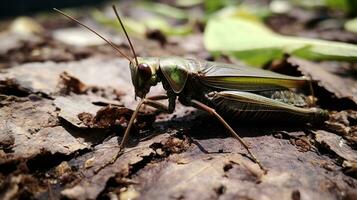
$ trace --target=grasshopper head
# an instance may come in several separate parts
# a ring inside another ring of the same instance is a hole
[[[132,62],[130,62],[130,66],[132,81],[133,84],[135,89],[135,95],[141,98],[144,98],[148,92],[149,92],[151,87],[157,84],[158,80],[157,75],[157,70],[159,66],[159,62],[158,58],[148,57],[146,58],[138,57],[138,65]]]

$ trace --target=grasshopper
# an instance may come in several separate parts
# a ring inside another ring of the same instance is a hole
[[[86,28],[104,40],[120,54],[128,60],[130,68],[132,81],[135,91],[135,96],[141,99],[136,108],[129,122],[120,145],[120,150],[112,162],[118,158],[128,139],[131,128],[141,106],[145,104],[170,113],[174,112],[176,100],[186,106],[191,106],[207,112],[216,118],[227,129],[229,133],[241,143],[255,162],[263,169],[263,167],[255,155],[251,152],[249,147],[244,141],[231,127],[222,116],[227,116],[242,121],[272,121],[285,122],[296,121],[304,123],[311,122],[322,122],[328,119],[328,112],[318,108],[307,108],[305,99],[300,95],[291,90],[294,88],[300,88],[309,83],[310,79],[303,77],[297,77],[285,75],[261,69],[245,66],[224,63],[204,61],[195,59],[187,59],[179,57],[137,57],[136,53],[129,37],[114,5],[113,9],[129,43],[134,59],[128,56],[119,49],[116,45],[105,38],[89,27],[59,10],[53,9]],[[167,93],[162,95],[147,97],[151,87],[157,85],[160,81]],[[168,100],[168,105],[162,104],[157,100]]]

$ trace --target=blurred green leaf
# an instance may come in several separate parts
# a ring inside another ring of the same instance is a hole
[[[252,65],[261,66],[271,60],[279,58],[285,53],[313,60],[334,60],[357,61],[357,46],[349,44],[315,39],[302,38],[289,36],[283,36],[275,33],[260,23],[259,22],[245,19],[232,17],[228,18],[222,18],[216,17],[209,20],[204,35],[204,42],[205,46],[209,51],[230,54]]]
[[[29,35],[43,33],[45,29],[42,26],[38,21],[33,18],[24,16],[19,16],[21,17],[17,17],[12,23],[10,27],[10,30],[11,32],[20,34]]]
[[[346,27],[344,28],[348,31],[357,33],[357,18],[353,18],[355,19],[352,19],[346,22],[344,27]]]
[[[182,25],[177,25],[173,26],[168,23],[165,19],[157,17],[151,17],[151,18],[141,21],[141,23],[145,26],[147,31],[154,30],[159,30],[165,34],[166,35],[186,35],[192,32],[192,25],[189,23]]]
[[[185,23],[187,24],[173,26],[168,23],[164,18],[152,16],[142,20],[136,20],[127,17],[122,20],[128,32],[137,36],[144,37],[147,32],[154,30],[158,30],[167,35],[186,35],[192,33],[193,25],[190,23]],[[114,28],[120,32],[123,31],[119,24],[116,18],[109,18],[98,11],[93,13],[94,19],[98,22],[106,26]]]
[[[210,0],[206,0],[205,3],[205,8],[206,12],[211,13],[222,8],[223,6],[224,8],[224,4],[223,1]]]
[[[280,14],[287,13],[290,11],[291,11],[292,7],[292,2],[284,0],[274,0],[270,2],[269,6],[270,10],[274,13]]]
[[[342,11],[348,14],[351,14],[355,16],[357,11],[357,1],[355,0],[325,0],[326,5],[331,8],[333,9],[337,9]]]
[[[205,1],[203,0],[176,0],[175,3],[175,5],[182,7],[190,7],[198,5],[203,3]]]
[[[213,13],[218,10],[219,10],[224,7],[231,6],[237,4],[237,1],[231,0],[205,0],[204,3],[205,11],[209,14]]]
[[[237,17],[258,21],[260,21],[265,18],[272,14],[271,13],[269,9],[265,7],[259,6],[255,6],[247,4],[242,4],[238,6],[228,6],[214,13],[214,16],[225,18],[233,17]]]
[[[157,3],[149,2],[142,2],[144,3],[140,3],[139,6],[146,10],[154,13],[159,14],[166,17],[170,17],[176,19],[183,20],[188,19],[188,15],[185,11],[166,4]]]
[[[102,13],[97,10],[92,13],[93,18],[99,23],[105,26],[113,28],[119,31],[120,32],[122,32],[122,28],[121,28],[117,19],[116,18],[114,19],[109,18]],[[137,23],[137,22],[128,18],[122,18],[124,24],[126,29],[130,34],[134,34],[137,36],[144,36],[146,31],[146,29],[145,25],[141,23]]]

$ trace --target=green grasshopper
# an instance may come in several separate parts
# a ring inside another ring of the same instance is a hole
[[[252,121],[272,121],[287,122],[291,121],[308,122],[320,122],[325,121],[328,117],[328,112],[324,110],[316,108],[304,108],[305,100],[302,96],[295,93],[290,89],[295,88],[300,88],[310,82],[310,79],[303,77],[296,77],[284,75],[265,70],[244,66],[223,63],[203,61],[178,57],[137,57],[133,46],[114,5],[113,9],[117,17],[129,43],[134,59],[131,58],[122,52],[116,45],[109,41],[93,30],[72,17],[56,9],[55,10],[70,19],[83,26],[104,40],[124,57],[129,61],[132,80],[135,90],[135,97],[140,97],[141,99],[134,112],[130,120],[120,145],[121,150],[125,147],[132,126],[141,106],[145,104],[170,113],[174,112],[176,99],[186,106],[191,106],[207,112],[215,117],[222,123],[232,136],[238,140],[245,148],[255,162],[263,169],[262,165],[251,151],[249,147],[224,119],[221,115],[228,116],[237,120]],[[151,87],[157,85],[160,81],[167,92],[165,95],[146,97],[149,92]],[[168,99],[168,105],[160,104],[158,100]],[[112,161],[116,160],[120,153]]]

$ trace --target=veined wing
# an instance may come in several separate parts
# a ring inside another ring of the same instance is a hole
[[[225,90],[257,91],[271,90],[275,89],[290,88],[297,88],[302,86],[306,84],[308,80],[304,77],[296,77],[284,75],[269,71],[261,69],[250,67],[223,63],[211,62],[206,62],[200,66],[203,66],[199,77],[203,84],[208,86]]]
[[[320,109],[314,108],[302,108],[261,96],[253,93],[238,91],[223,91],[214,95],[212,99],[215,108],[218,112],[222,113],[231,117],[236,117],[237,119],[246,120],[274,121],[303,122],[322,122],[328,119],[328,112]]]

